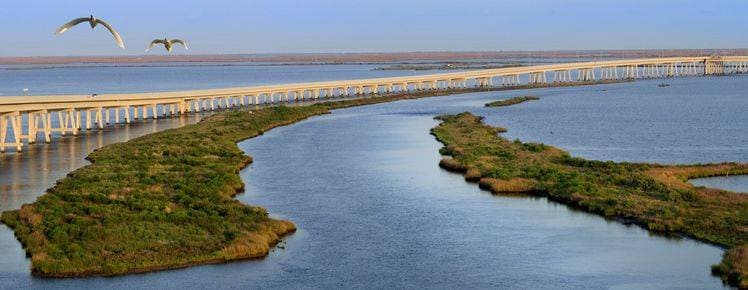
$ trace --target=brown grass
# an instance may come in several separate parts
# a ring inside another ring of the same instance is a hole
[[[535,181],[529,179],[519,178],[515,178],[508,180],[504,180],[493,178],[482,178],[479,183],[480,187],[487,190],[491,191],[493,193],[509,194],[516,193],[529,193],[534,192],[539,190],[538,183]]]

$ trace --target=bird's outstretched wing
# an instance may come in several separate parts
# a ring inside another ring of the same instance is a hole
[[[184,46],[184,47],[187,51],[189,49],[187,43],[185,41],[178,39],[174,39],[170,40],[170,42],[171,44],[178,43]]]
[[[164,44],[164,40],[158,39],[156,39],[151,42],[146,50],[147,51],[148,51],[155,46],[159,44]]]
[[[61,34],[68,30],[70,28],[83,22],[86,22],[90,20],[90,18],[83,17],[85,18],[78,18],[64,24],[57,29],[54,34],[57,35]]]
[[[110,25],[104,21],[96,18],[96,22],[102,25],[108,29],[115,39],[116,42],[119,47],[123,49],[125,48],[124,43],[119,33]]]

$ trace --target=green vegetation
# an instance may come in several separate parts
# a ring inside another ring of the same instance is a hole
[[[635,223],[660,234],[690,237],[730,248],[721,264],[713,267],[713,272],[732,284],[748,288],[748,205],[748,195],[694,186],[687,182],[689,178],[721,175],[748,174],[748,164],[731,163],[685,166],[666,166],[654,164],[621,163],[587,160],[571,156],[566,152],[548,145],[507,140],[497,135],[505,130],[484,125],[479,117],[466,113],[457,115],[440,116],[441,124],[432,130],[432,134],[445,145],[439,152],[452,157],[443,159],[440,164],[443,168],[465,174],[466,180],[479,183],[480,187],[496,193],[517,193],[537,195],[589,212],[630,223]]]
[[[539,100],[539,98],[534,96],[522,96],[518,97],[515,97],[508,99],[501,100],[495,101],[488,103],[485,104],[486,107],[500,107],[513,105],[532,100]]]
[[[269,108],[252,111],[238,111],[218,113],[196,124],[152,134],[96,150],[87,158],[93,163],[68,174],[36,201],[19,209],[2,213],[0,221],[12,228],[31,259],[32,274],[47,277],[72,277],[98,275],[118,275],[261,257],[283,236],[294,231],[296,227],[290,222],[271,219],[263,208],[244,205],[233,198],[244,186],[237,172],[253,161],[235,145],[239,141],[257,136],[272,128],[289,124],[316,115],[325,114],[333,109],[400,100],[468,92],[595,84],[605,82],[579,82],[507,87],[457,89],[449,91],[429,91],[409,94],[322,103],[306,106]]]
[[[257,136],[272,128],[289,124],[315,115],[326,114],[332,109],[405,99],[448,94],[447,91],[321,103],[308,106],[266,108],[254,111],[223,112],[206,118],[197,124],[152,134],[97,150],[87,157],[93,163],[69,174],[36,201],[17,210],[4,212],[0,220],[13,229],[31,258],[32,274],[48,277],[66,277],[100,275],[116,275],[259,257],[265,256],[278,239],[296,229],[291,222],[271,219],[263,208],[244,205],[233,198],[244,186],[237,172],[253,161],[235,145],[239,141]]]

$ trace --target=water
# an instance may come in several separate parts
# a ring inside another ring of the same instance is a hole
[[[540,199],[493,196],[438,168],[438,144],[427,131],[436,124],[433,115],[468,111],[485,116],[488,123],[508,127],[507,137],[546,142],[569,150],[575,155],[596,159],[682,163],[748,160],[746,121],[745,77],[673,79],[669,88],[657,88],[658,80],[601,86],[465,94],[347,109],[268,132],[263,136],[239,144],[256,162],[240,174],[247,184],[247,193],[237,197],[246,203],[263,206],[276,216],[294,221],[300,230],[287,239],[285,250],[277,249],[266,259],[112,278],[54,280],[31,278],[22,249],[7,228],[0,228],[0,287],[70,288],[87,287],[105,288],[134,287],[175,288],[214,287],[215,283],[228,288],[261,287],[297,288],[302,287],[389,287],[636,288],[721,288],[721,281],[709,275],[709,266],[720,261],[722,249],[687,239],[674,240],[653,236],[637,227],[626,226]],[[0,192],[0,200],[3,210],[31,201],[66,172],[92,148],[105,143],[95,143],[73,153],[79,157],[49,158],[43,167],[21,154],[3,160],[1,168],[23,168],[13,183],[12,192]],[[542,99],[505,108],[483,108],[485,102],[531,93]],[[48,145],[55,156],[66,156],[64,142]],[[56,169],[43,181],[31,174],[44,174],[38,168]],[[116,131],[104,133],[104,137],[119,136]],[[0,181],[6,182],[7,170]]]
[[[672,86],[663,88],[656,87],[662,80],[643,80],[632,83],[613,84],[603,86],[564,88],[530,91],[516,91],[488,94],[484,97],[465,98],[461,106],[478,105],[493,99],[530,94],[540,97],[541,101],[530,101],[517,106],[497,108],[480,108],[473,111],[477,114],[487,116],[487,123],[508,128],[507,138],[528,141],[544,142],[570,151],[573,155],[600,160],[651,162],[670,164],[682,163],[739,162],[748,162],[748,96],[748,76],[678,78],[667,80]]]
[[[155,120],[135,121],[130,124],[120,124],[115,126],[107,127],[103,130],[82,131],[78,136],[67,136],[53,139],[53,143],[47,144],[43,142],[26,147],[22,153],[12,153],[0,154],[0,211],[4,211],[19,208],[23,204],[33,202],[35,198],[49,188],[53,186],[56,181],[72,171],[90,163],[83,158],[94,150],[106,145],[125,141],[151,133],[195,123],[200,120],[201,115],[187,115],[182,117]]]
[[[704,178],[700,178],[691,180],[691,183],[697,186],[711,187],[715,188],[719,188],[736,192],[744,193],[748,193],[748,175],[743,175],[739,176],[731,176],[727,177],[725,176]]]
[[[153,92],[234,87],[301,82],[404,76],[424,73],[415,71],[374,71],[380,65],[260,65],[248,63],[216,64],[202,63],[183,64],[163,63],[165,64],[140,66],[131,65],[118,67],[109,65],[49,66],[0,66],[0,96],[24,95],[23,89],[28,87],[30,95],[71,94],[88,94]],[[435,70],[427,73],[438,73],[443,71]]]

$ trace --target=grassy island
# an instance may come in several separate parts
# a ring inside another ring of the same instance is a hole
[[[534,96],[518,96],[520,97],[515,97],[508,99],[501,100],[495,101],[488,103],[485,104],[486,107],[500,107],[513,105],[528,101],[535,100],[539,100],[539,98]]]
[[[498,194],[527,194],[541,196],[582,210],[627,223],[638,224],[651,231],[667,235],[684,236],[724,246],[728,248],[722,263],[713,267],[713,272],[720,275],[731,284],[748,287],[748,195],[715,189],[696,187],[686,181],[691,178],[732,174],[748,174],[748,164],[729,163],[686,166],[682,165],[672,166],[653,164],[623,163],[586,160],[571,156],[566,152],[548,145],[506,140],[498,135],[506,130],[485,125],[481,118],[466,112],[458,115],[440,116],[441,124],[433,129],[432,134],[445,145],[439,152],[448,156],[440,162],[440,166],[451,171],[462,173],[468,181],[477,182],[480,187]]]

